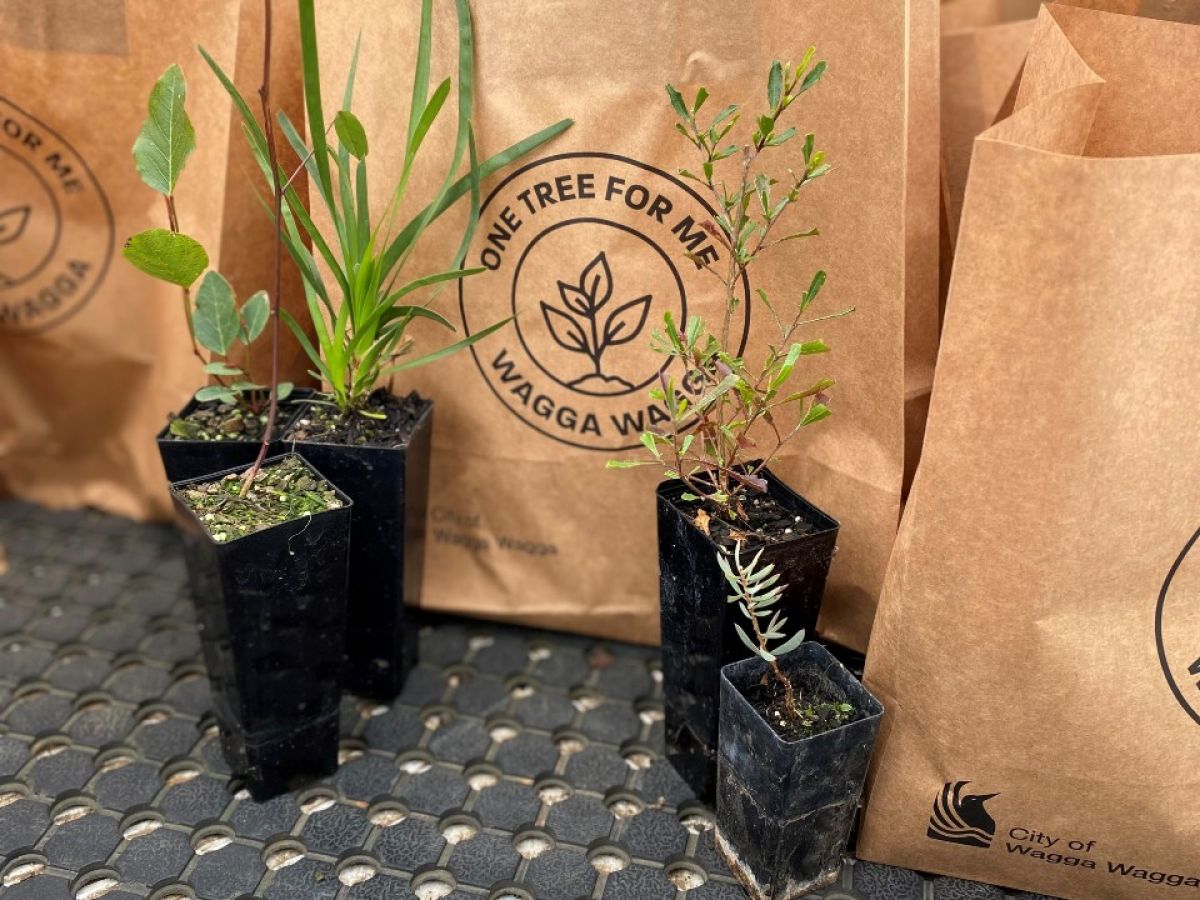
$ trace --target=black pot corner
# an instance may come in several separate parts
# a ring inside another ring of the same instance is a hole
[[[813,641],[778,659],[786,674],[816,670],[842,693],[863,717],[822,734],[796,741],[783,740],[746,697],[743,691],[769,671],[767,664],[756,657],[724,666],[721,673],[721,714],[717,795],[717,847],[723,858],[754,900],[792,900],[834,882],[842,866],[845,848],[856,817],[878,729],[884,710],[882,704],[824,647]]]
[[[336,770],[349,537],[352,500],[339,490],[342,507],[315,514],[303,522],[291,521],[225,542],[216,542],[179,495],[184,488],[245,470],[244,466],[174,483],[171,488],[195,604],[203,652],[226,760],[256,800],[261,801]],[[265,460],[267,465],[286,458],[278,455]]]
[[[168,482],[172,484],[199,478],[240,466],[251,465],[256,458],[262,442],[256,440],[239,440],[217,441],[177,438],[170,435],[170,422],[156,434],[156,442]],[[280,416],[275,433],[282,436],[300,410],[302,401],[312,394],[311,389],[299,388],[281,404]],[[183,419],[201,404],[193,396],[177,415]],[[276,438],[268,447],[268,456],[278,456],[283,450],[282,442]]]
[[[346,688],[359,696],[386,701],[397,697],[418,657],[418,633],[410,607],[418,607],[423,573],[434,407],[433,400],[423,399],[424,407],[406,444],[394,448],[300,441],[294,446],[336,485],[353,499],[357,507],[351,525],[345,671]]]
[[[681,496],[687,489],[679,480],[661,482],[656,491],[666,740],[668,760],[701,800],[711,804],[715,800],[721,666],[744,658],[749,654],[733,629],[738,612],[726,602],[727,586],[717,562],[718,543],[697,528]],[[840,523],[785,485],[769,470],[763,470],[771,496],[782,506],[801,518],[810,528],[792,539],[765,546],[763,563],[773,563],[788,588],[780,602],[792,627],[814,634],[828,572],[835,550]]]

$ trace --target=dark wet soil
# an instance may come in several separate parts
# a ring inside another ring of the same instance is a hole
[[[786,703],[786,692],[773,673],[769,670],[762,681],[751,686],[745,692],[746,698],[784,740],[792,741],[815,736],[832,730],[862,718],[864,714],[848,703],[845,693],[817,671],[808,668],[790,673],[800,717],[793,714]]]
[[[285,441],[309,441],[319,443],[346,444],[362,446],[393,447],[406,444],[421,417],[431,403],[414,392],[400,398],[381,387],[370,394],[362,408],[344,415],[332,404],[310,401],[284,437]]]
[[[739,541],[745,541],[748,546],[779,543],[815,531],[815,526],[801,516],[789,511],[768,493],[751,495],[744,498],[741,504],[747,518],[742,521],[731,521],[714,505],[700,501],[680,502],[679,506],[692,517],[693,522],[699,527],[698,513],[701,508],[708,517],[708,533],[718,545],[729,548]]]

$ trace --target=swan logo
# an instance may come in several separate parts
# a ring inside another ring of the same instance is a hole
[[[513,316],[513,324],[471,348],[477,366],[498,399],[524,424],[559,442],[584,449],[609,452],[639,447],[641,432],[668,420],[664,407],[647,395],[663,376],[673,377],[685,392],[691,391],[683,370],[667,371],[671,361],[651,349],[651,334],[661,329],[666,312],[679,324],[695,314],[712,324],[721,320],[725,298],[712,272],[725,270],[727,250],[715,225],[716,212],[692,187],[676,177],[632,159],[606,153],[568,153],[537,160],[507,176],[484,201],[467,264],[485,271],[460,281],[460,306],[467,333]],[[749,285],[744,280],[739,288],[730,343],[741,353],[749,325]]]
[[[1200,529],[1188,540],[1169,571],[1158,597],[1155,620],[1156,640],[1160,664],[1171,693],[1187,715],[1200,725],[1200,599]]]
[[[105,277],[114,248],[114,225],[111,209],[92,171],[71,145],[41,121],[0,96],[0,333],[27,334],[45,330],[67,319],[86,304]]]
[[[996,823],[986,808],[986,802],[999,795],[995,793],[984,794],[964,793],[970,782],[966,781],[947,782],[935,797],[926,836],[935,840],[970,847],[987,848],[991,846],[996,830]]]

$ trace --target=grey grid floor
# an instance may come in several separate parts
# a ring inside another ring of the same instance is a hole
[[[392,706],[345,700],[341,769],[307,791],[258,804],[232,781],[220,753],[178,545],[168,528],[135,525],[94,512],[49,513],[24,503],[1,501],[0,508],[0,894],[7,900],[129,900],[220,900],[254,896],[287,900],[435,900],[740,900],[744,895],[713,851],[711,813],[698,805],[661,756],[662,708],[656,652],[643,648],[474,622],[432,621],[421,630],[421,661],[402,696]],[[824,900],[1001,900],[1010,896],[998,888],[853,862]]]

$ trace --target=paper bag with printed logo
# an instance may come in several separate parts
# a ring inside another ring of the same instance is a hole
[[[440,609],[651,642],[659,636],[653,491],[657,472],[605,470],[607,459],[637,454],[639,432],[657,411],[647,395],[663,361],[648,346],[666,311],[715,317],[722,298],[714,280],[685,256],[687,250],[720,261],[722,251],[702,229],[714,209],[676,170],[696,163],[674,125],[664,86],[669,81],[690,94],[707,85],[717,103],[764,104],[771,60],[799,59],[811,43],[830,66],[824,80],[795,106],[797,128],[815,133],[835,170],[807,194],[797,225],[820,227],[822,237],[764,257],[753,284],[781,297],[805,289],[817,268],[827,269],[826,311],[856,305],[857,313],[817,330],[835,351],[812,365],[812,372],[837,378],[834,418],[809,431],[776,468],[843,525],[826,601],[826,634],[863,647],[898,519],[908,454],[915,456],[936,341],[937,189],[936,0],[885,3],[818,0],[793,8],[701,2],[687,6],[569,0],[532,8],[499,0],[473,0],[476,46],[476,135],[484,157],[566,116],[576,120],[569,132],[484,183],[482,217],[467,263],[489,269],[438,302],[471,332],[514,314],[517,322],[466,352],[395,380],[395,390],[419,389],[437,402],[424,604]],[[370,134],[374,171],[399,170],[411,75],[399,61],[413,58],[418,8],[375,0],[331,0],[318,8],[326,96],[339,96],[356,35],[365,26],[353,106]],[[465,203],[449,215],[413,260],[413,273],[445,269],[467,210]],[[578,325],[565,308],[560,285],[602,285],[604,317]],[[414,195],[429,198],[443,174],[450,121],[426,142],[428,168],[414,177]],[[455,50],[454,18],[449,4],[436,4],[435,65],[451,75]],[[745,302],[735,338],[752,358],[765,351],[766,322]],[[779,171],[798,165],[800,141],[775,157]]]
[[[206,378],[190,350],[179,290],[145,277],[120,256],[124,240],[141,229],[166,226],[162,198],[143,184],[135,171],[130,149],[146,115],[146,98],[156,80],[172,62],[182,65],[188,85],[187,108],[197,133],[197,146],[179,182],[177,204],[181,228],[199,239],[242,297],[269,284],[271,227],[253,192],[258,175],[248,154],[236,153],[228,167],[229,148],[240,143],[227,96],[195,50],[202,44],[251,92],[261,73],[261,3],[244,0],[193,0],[172,4],[168,15],[153,0],[98,0],[84,4],[59,0],[9,0],[0,7],[0,489],[51,506],[89,505],[132,516],[167,516],[170,509],[154,436]],[[278,4],[275,50],[280,69],[296,70],[295,11],[291,4]],[[299,80],[279,77],[275,89],[277,105],[299,98]],[[221,242],[222,228],[230,229],[236,240]]]
[[[867,683],[888,708],[876,756],[859,852],[865,858],[1083,900],[1169,898],[1200,890],[1200,498],[1200,341],[1200,125],[1195,60],[1200,57],[1200,27],[1051,5],[1040,14],[1012,116],[986,131],[975,144],[924,452],[892,558],[868,659]]]

